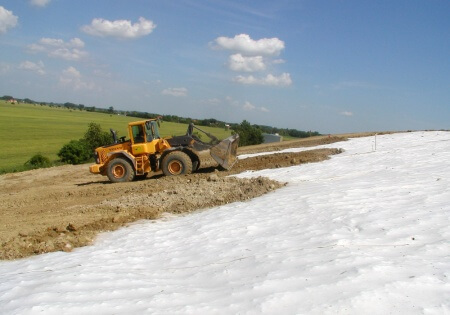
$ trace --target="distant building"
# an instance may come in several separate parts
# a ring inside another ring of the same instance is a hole
[[[11,100],[6,101],[12,104],[17,104],[17,100],[13,99],[9,99]]]
[[[264,143],[271,143],[278,142],[282,142],[282,136],[281,136],[277,134],[263,134],[264,139]]]

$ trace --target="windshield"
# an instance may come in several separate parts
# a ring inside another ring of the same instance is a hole
[[[147,140],[148,142],[153,140],[154,139],[159,139],[160,137],[158,126],[156,121],[149,121],[145,124],[146,128]]]
[[[158,125],[156,121],[152,121],[151,123],[153,132],[155,138],[159,139],[160,138],[159,129]]]

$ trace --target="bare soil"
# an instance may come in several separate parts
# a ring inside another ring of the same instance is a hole
[[[106,177],[89,173],[88,165],[66,166],[0,175],[0,259],[14,259],[54,251],[70,251],[74,248],[91,244],[98,233],[117,229],[132,222],[143,219],[153,220],[159,218],[165,213],[181,214],[238,201],[245,201],[272,191],[286,184],[265,178],[243,179],[228,176],[247,170],[256,170],[288,166],[325,160],[331,155],[341,153],[340,149],[323,149],[294,153],[278,153],[239,160],[231,171],[219,171],[214,161],[205,155],[203,162],[203,167],[195,174],[170,177],[155,174],[142,180],[127,183],[111,184]],[[345,140],[341,137],[331,137],[325,136],[278,143],[239,148],[239,154],[269,151],[276,151],[289,147],[311,146]]]

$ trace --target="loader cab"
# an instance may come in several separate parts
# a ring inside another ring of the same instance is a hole
[[[159,130],[157,121],[151,120],[143,121],[134,122],[129,124],[129,133],[132,145],[131,148],[133,154],[137,155],[146,153],[147,154],[151,154],[156,152],[156,145],[160,138]]]
[[[160,139],[159,129],[156,121],[141,121],[143,122],[134,123],[129,125],[130,137],[133,144],[147,143],[152,141],[156,139]]]

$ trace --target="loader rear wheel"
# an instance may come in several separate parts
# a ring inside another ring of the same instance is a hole
[[[107,175],[110,181],[115,183],[118,182],[127,182],[132,181],[135,177],[135,172],[131,164],[126,160],[122,158],[115,158],[115,159],[111,161],[108,165],[107,171]]]
[[[179,151],[175,151],[170,153],[165,156],[162,162],[162,167],[163,173],[167,176],[172,176],[177,175],[188,174],[192,173],[192,162],[189,156],[183,152]]]

